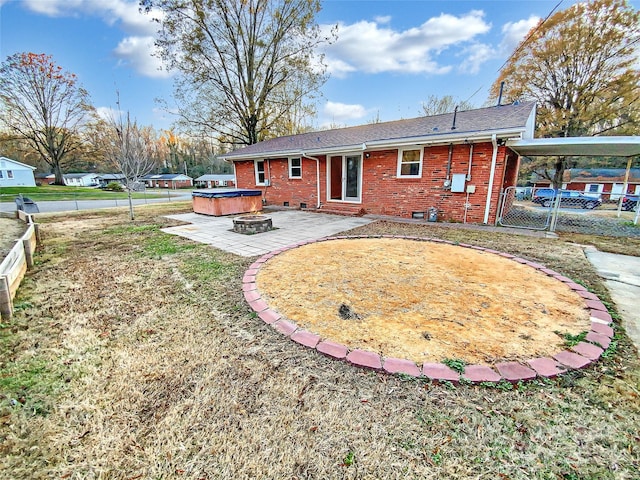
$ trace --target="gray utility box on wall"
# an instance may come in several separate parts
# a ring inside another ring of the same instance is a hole
[[[465,191],[466,174],[452,174],[451,193],[464,193]]]

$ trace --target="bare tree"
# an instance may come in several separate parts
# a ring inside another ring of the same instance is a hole
[[[304,103],[326,80],[320,58],[314,58],[314,48],[328,39],[321,36],[315,17],[320,8],[320,0],[212,0],[204,2],[200,0],[140,0],[144,9],[160,8],[164,14],[158,44],[163,59],[170,68],[178,71],[180,75],[176,81],[174,97],[177,103],[181,122],[193,129],[215,133],[221,143],[236,145],[252,144],[277,135],[283,131],[297,131],[291,122],[298,122],[300,114],[309,112],[309,105]]]
[[[82,150],[84,143],[80,132],[92,117],[93,108],[90,104],[88,92],[79,86],[75,75],[64,71],[54,63],[51,56],[43,54],[27,53],[17,53],[7,58],[0,68],[0,120],[9,134],[27,141],[30,147],[39,154],[40,158],[50,166],[54,173],[56,184],[64,184],[62,167],[65,160]]]
[[[440,114],[450,113],[454,111],[457,106],[460,111],[473,109],[474,105],[467,101],[457,101],[452,95],[447,95],[440,97],[431,94],[426,101],[422,103],[423,114],[427,116],[439,115]]]
[[[120,173],[125,177],[128,196],[130,220],[135,220],[132,198],[132,192],[136,190],[140,184],[140,179],[154,169],[155,163],[152,151],[154,143],[151,137],[151,129],[138,126],[135,120],[131,120],[129,112],[123,112],[118,109],[117,118],[113,116],[108,122],[109,129],[104,148],[107,158]]]

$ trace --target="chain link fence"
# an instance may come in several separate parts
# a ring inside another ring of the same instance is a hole
[[[65,211],[120,207],[129,206],[127,194],[93,195],[83,192],[67,192],[63,193],[52,193],[0,194],[0,212],[15,212],[18,208],[28,213],[41,213]],[[148,190],[144,192],[133,192],[132,204],[137,206],[152,203],[161,203],[187,200],[191,200],[191,190],[172,190]]]
[[[615,236],[640,237],[639,207],[640,195],[629,195],[569,190],[554,190],[550,188],[526,189],[518,187],[510,187],[502,194],[501,211],[498,222],[501,226],[541,230]]]

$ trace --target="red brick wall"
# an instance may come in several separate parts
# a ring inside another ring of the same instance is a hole
[[[315,208],[317,204],[317,165],[315,160],[305,158],[302,162],[302,178],[289,178],[289,172],[288,159],[273,159],[265,160],[265,178],[270,180],[270,187],[256,186],[254,165],[254,161],[235,162],[236,172],[236,177],[238,188],[249,188],[262,190],[264,199],[270,204],[283,206],[285,202],[294,207],[300,207],[300,203],[305,203],[308,208]],[[320,167],[321,199],[326,197],[325,191],[326,183],[326,164],[321,156]]]
[[[190,180],[158,180],[154,179],[149,181],[150,182],[148,186],[152,188],[171,188],[169,189],[178,188],[188,188],[193,186],[193,182]]]
[[[449,146],[424,147],[422,178],[397,178],[397,150],[368,151],[369,158],[363,158],[362,202],[353,206],[364,209],[366,213],[407,217],[411,217],[413,212],[425,212],[431,207],[437,208],[439,220],[463,222],[467,193],[453,193],[444,187],[446,177]],[[253,161],[235,162],[238,188],[260,188],[267,203],[281,205],[288,201],[290,206],[296,207],[305,202],[310,209],[316,206],[316,161],[304,159],[302,179],[288,179],[288,163],[286,159],[266,160],[265,174],[271,181],[271,187],[256,187]],[[466,185],[476,185],[475,193],[469,194],[469,204],[466,221],[470,223],[483,223],[493,148],[491,142],[474,145],[471,174],[471,179]],[[510,168],[505,171],[507,149],[501,145],[498,151],[489,218],[489,224],[495,220],[502,185],[514,185],[517,172],[517,157],[511,152]],[[453,145],[450,174],[467,174],[469,166],[469,145]],[[320,156],[321,203],[329,208],[343,203],[327,202],[326,185],[327,179],[325,158]]]

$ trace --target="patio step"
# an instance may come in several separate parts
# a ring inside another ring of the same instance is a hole
[[[316,212],[323,213],[339,215],[348,216],[361,216],[366,213],[360,205],[331,204],[327,205],[323,205],[318,209],[315,210]]]

